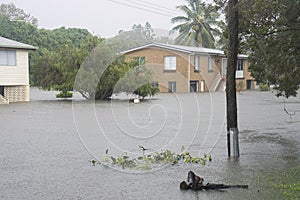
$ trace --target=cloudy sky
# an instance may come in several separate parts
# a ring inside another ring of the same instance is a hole
[[[1,0],[0,3],[13,3],[17,7],[22,9],[38,19],[40,28],[44,28],[51,29],[63,26],[68,27],[72,27],[85,28],[94,33],[102,37],[110,37],[116,35],[119,30],[130,30],[133,24],[145,24],[147,21],[155,28],[170,30],[173,26],[170,20],[173,16],[181,15],[181,12],[176,9],[176,6],[184,4],[185,0],[104,0]]]

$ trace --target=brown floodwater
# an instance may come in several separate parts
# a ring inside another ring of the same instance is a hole
[[[134,104],[125,100],[119,101],[106,101],[86,102],[76,93],[74,100],[55,100],[55,92],[47,92],[31,88],[31,103],[12,103],[8,105],[0,105],[0,199],[273,199],[284,199],[283,190],[276,189],[273,184],[281,181],[296,182],[300,177],[287,177],[288,171],[300,166],[300,96],[286,100],[286,107],[289,112],[296,114],[290,116],[283,110],[284,106],[283,99],[275,97],[272,92],[245,91],[238,94],[238,101],[240,149],[241,157],[237,160],[227,158],[225,123],[225,92],[190,94],[161,94],[139,104]],[[182,145],[194,156],[200,156],[204,153],[210,154],[213,160],[205,166],[181,163],[173,166],[165,165],[157,165],[150,170],[138,170],[124,169],[114,166],[99,165],[91,166],[90,159],[102,161],[106,148],[112,156],[126,153],[131,157],[143,155],[137,145],[149,148],[148,153],[166,149],[179,153]],[[205,182],[232,184],[249,184],[249,189],[235,189],[215,191],[181,191],[178,184],[185,179],[190,169],[205,178]]]

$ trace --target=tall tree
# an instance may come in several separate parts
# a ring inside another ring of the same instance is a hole
[[[151,27],[150,23],[146,22],[144,27],[140,24],[134,24],[131,30],[129,31],[125,31],[121,30],[118,35],[112,38],[108,39],[108,40],[110,44],[116,52],[120,52],[136,47],[150,43],[154,41],[154,35],[153,30]]]
[[[76,76],[76,74],[79,69],[81,64],[85,58],[87,56],[88,52],[75,47],[74,45],[62,45],[54,51],[50,51],[43,48],[39,56],[33,57],[32,75],[32,82],[36,85],[48,90],[53,89],[60,91],[65,94],[69,91],[73,90],[74,81]]]
[[[27,13],[25,13],[25,11],[21,9],[17,8],[16,7],[13,3],[9,3],[11,4],[1,4],[0,7],[0,15],[5,16],[11,21],[23,21],[31,23],[33,25],[37,26],[38,22],[38,20],[34,17]]]
[[[226,80],[226,89],[227,111],[227,125],[228,153],[230,156],[230,147],[229,132],[231,128],[238,128],[237,117],[237,113],[236,90],[236,79],[235,75],[237,63],[238,47],[239,43],[238,34],[238,7],[237,9],[238,0],[228,0],[228,6],[227,10],[228,14],[228,45],[227,54],[228,62]]]
[[[182,45],[196,46],[200,46],[210,48],[215,48],[215,42],[214,33],[220,34],[217,28],[212,27],[218,24],[216,20],[219,16],[213,6],[207,5],[199,0],[186,0],[188,5],[181,5],[176,7],[186,15],[182,16],[178,16],[171,19],[172,23],[182,23],[177,25],[173,28],[171,32],[179,31],[179,36],[175,40],[176,43]]]
[[[153,36],[155,35],[153,32],[153,30],[150,23],[146,21],[145,26],[143,26],[140,24],[134,24],[132,28],[132,32],[133,31],[140,34],[144,39],[149,41],[152,40],[153,40]]]

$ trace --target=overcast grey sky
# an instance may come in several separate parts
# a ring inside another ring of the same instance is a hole
[[[147,21],[155,28],[170,30],[173,26],[169,19],[182,13],[176,9],[176,5],[181,5],[186,2],[183,0],[106,0],[28,0],[0,0],[1,3],[13,3],[17,7],[22,9],[26,12],[37,18],[39,23],[39,27],[50,29],[57,28],[62,26],[71,27],[85,28],[94,33],[102,37],[110,37],[116,35],[119,30],[130,30],[133,24],[145,24]]]

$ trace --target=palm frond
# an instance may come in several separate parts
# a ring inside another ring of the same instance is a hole
[[[208,35],[210,35],[208,36],[212,39],[211,40],[215,41],[214,38],[214,36],[212,32],[213,32],[211,27],[207,24],[203,24],[203,30],[204,28],[203,32],[207,34]]]
[[[172,28],[172,30],[176,31],[179,30],[177,31],[182,32],[181,30],[187,29],[191,29],[190,25],[191,27],[190,23],[182,23],[184,24],[180,24]]]
[[[185,42],[189,37],[191,33],[192,32],[187,31],[189,30],[184,30],[186,31],[181,32],[175,40],[176,43],[179,44],[184,44],[184,40]]]
[[[179,36],[174,40],[177,44],[197,46],[210,47],[214,47],[215,40],[213,35],[220,35],[220,32],[218,30],[211,27],[212,26],[218,25],[217,16],[215,11],[209,6],[200,0],[186,0],[187,5],[181,5],[176,7],[185,14],[184,15],[175,17],[171,19],[172,23],[182,23],[172,28],[172,32],[179,31]]]
[[[183,16],[176,16],[178,17],[173,17],[171,20],[172,23],[183,22],[189,22],[191,19],[187,17]]]
[[[190,8],[185,5],[181,5],[183,6],[179,6],[178,8],[187,15],[188,18],[194,19],[196,17],[198,16],[190,9]]]
[[[209,32],[205,31],[201,32],[201,37],[203,41],[203,46],[207,48],[215,48],[215,44],[214,46],[215,41],[213,37],[210,36]]]

